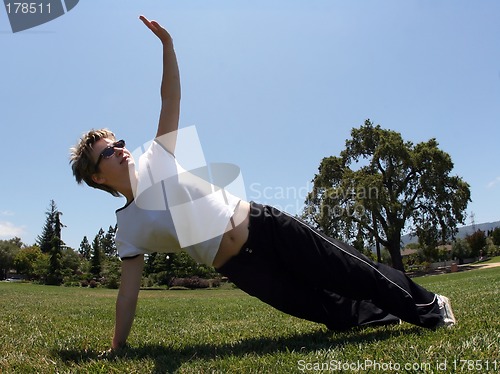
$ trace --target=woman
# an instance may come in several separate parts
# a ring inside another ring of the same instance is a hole
[[[245,201],[227,192],[223,186],[214,184],[200,174],[185,170],[175,157],[181,96],[179,71],[171,36],[162,26],[141,16],[141,20],[161,41],[163,48],[163,74],[161,86],[162,104],[157,132],[154,140],[135,166],[134,159],[122,140],[117,141],[113,133],[106,129],[89,131],[72,150],[72,169],[78,183],[85,181],[88,185],[128,199],[126,205],[117,211],[117,226],[116,243],[122,262],[122,277],[116,305],[116,319],[112,350],[125,344],[134,319],[144,262],[144,254],[155,252],[173,252],[185,250],[198,261],[214,267],[243,290],[282,311],[298,317],[324,324],[330,329],[341,330],[364,325],[398,323],[402,320],[427,328],[452,325],[456,323],[448,298],[428,291],[416,284],[403,273],[384,265],[372,262],[349,245],[325,236],[293,217],[272,207]]]

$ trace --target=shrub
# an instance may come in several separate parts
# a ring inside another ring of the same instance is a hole
[[[419,257],[417,253],[409,255],[403,257],[403,262],[406,271],[412,271],[418,268],[420,261]]]
[[[470,247],[472,257],[476,257],[480,256],[481,250],[483,250],[486,246],[486,237],[485,232],[481,230],[477,230],[472,234],[467,236],[466,239]]]
[[[111,289],[115,289],[119,288],[120,279],[121,271],[121,264],[118,258],[107,258],[102,265],[102,271],[101,273],[102,277],[100,283],[104,286]]]
[[[467,258],[472,255],[470,246],[468,242],[466,240],[462,239],[456,239],[452,246],[452,257],[454,258],[458,258],[459,260],[459,264],[463,264],[463,259]]]
[[[209,285],[207,280],[203,279],[201,279],[198,277],[190,277],[188,278],[173,278],[170,283],[169,287],[186,287],[191,289],[202,288],[208,288]]]
[[[491,236],[493,240],[493,244],[497,246],[500,246],[500,227],[497,227],[492,231]]]
[[[424,272],[429,272],[429,271],[431,268],[431,264],[427,261],[423,261],[420,265],[420,270]]]
[[[219,278],[214,278],[216,279],[211,279],[209,280],[210,284],[211,289],[212,288],[216,288],[220,287],[221,283],[221,279]]]
[[[158,285],[169,285],[170,282],[172,278],[168,271],[162,271],[157,273],[151,274],[151,275],[155,281],[154,283],[155,283]]]
[[[150,276],[144,277],[142,279],[141,286],[144,287],[149,288],[155,286],[155,280],[153,276],[151,274]]]
[[[110,276],[106,278],[102,278],[101,282],[104,287],[111,289],[118,289],[119,287],[119,279],[118,277],[114,275],[110,275]]]

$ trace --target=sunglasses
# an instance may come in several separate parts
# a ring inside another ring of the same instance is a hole
[[[101,152],[95,165],[95,169],[97,169],[102,159],[107,159],[113,156],[115,152],[115,148],[124,148],[125,146],[125,142],[124,140],[120,140],[115,142],[111,145],[107,147]]]

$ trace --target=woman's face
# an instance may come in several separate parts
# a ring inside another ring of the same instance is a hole
[[[118,141],[108,138],[101,138],[93,145],[92,157],[97,167],[98,171],[94,174],[93,178],[96,183],[105,184],[111,187],[115,187],[118,184],[122,184],[125,179],[129,180],[130,177],[129,172],[131,166],[133,169],[134,161],[130,153],[125,147],[125,143],[122,141]]]

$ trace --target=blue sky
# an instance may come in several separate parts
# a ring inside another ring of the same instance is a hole
[[[299,213],[321,158],[340,153],[352,128],[360,126],[368,118],[382,127],[400,132],[404,139],[415,143],[435,138],[456,164],[453,172],[470,183],[473,201],[466,211],[479,223],[500,220],[500,42],[500,3],[496,1],[386,1],[267,1],[205,0],[139,1],[109,0],[100,2],[82,1],[66,15],[35,28],[12,34],[4,8],[0,8],[0,123],[2,130],[0,216],[0,240],[18,236],[27,244],[33,244],[45,221],[45,213],[52,198],[63,213],[63,241],[76,249],[85,235],[91,240],[99,229],[115,224],[114,212],[125,200],[74,183],[68,161],[69,149],[89,128],[109,127],[133,149],[154,137],[160,105],[161,49],[158,40],[137,20],[140,13],[159,21],[172,33],[180,65],[183,93],[181,127],[195,125],[208,162],[233,162],[241,167],[246,186],[247,198],[275,205],[292,213]]]

